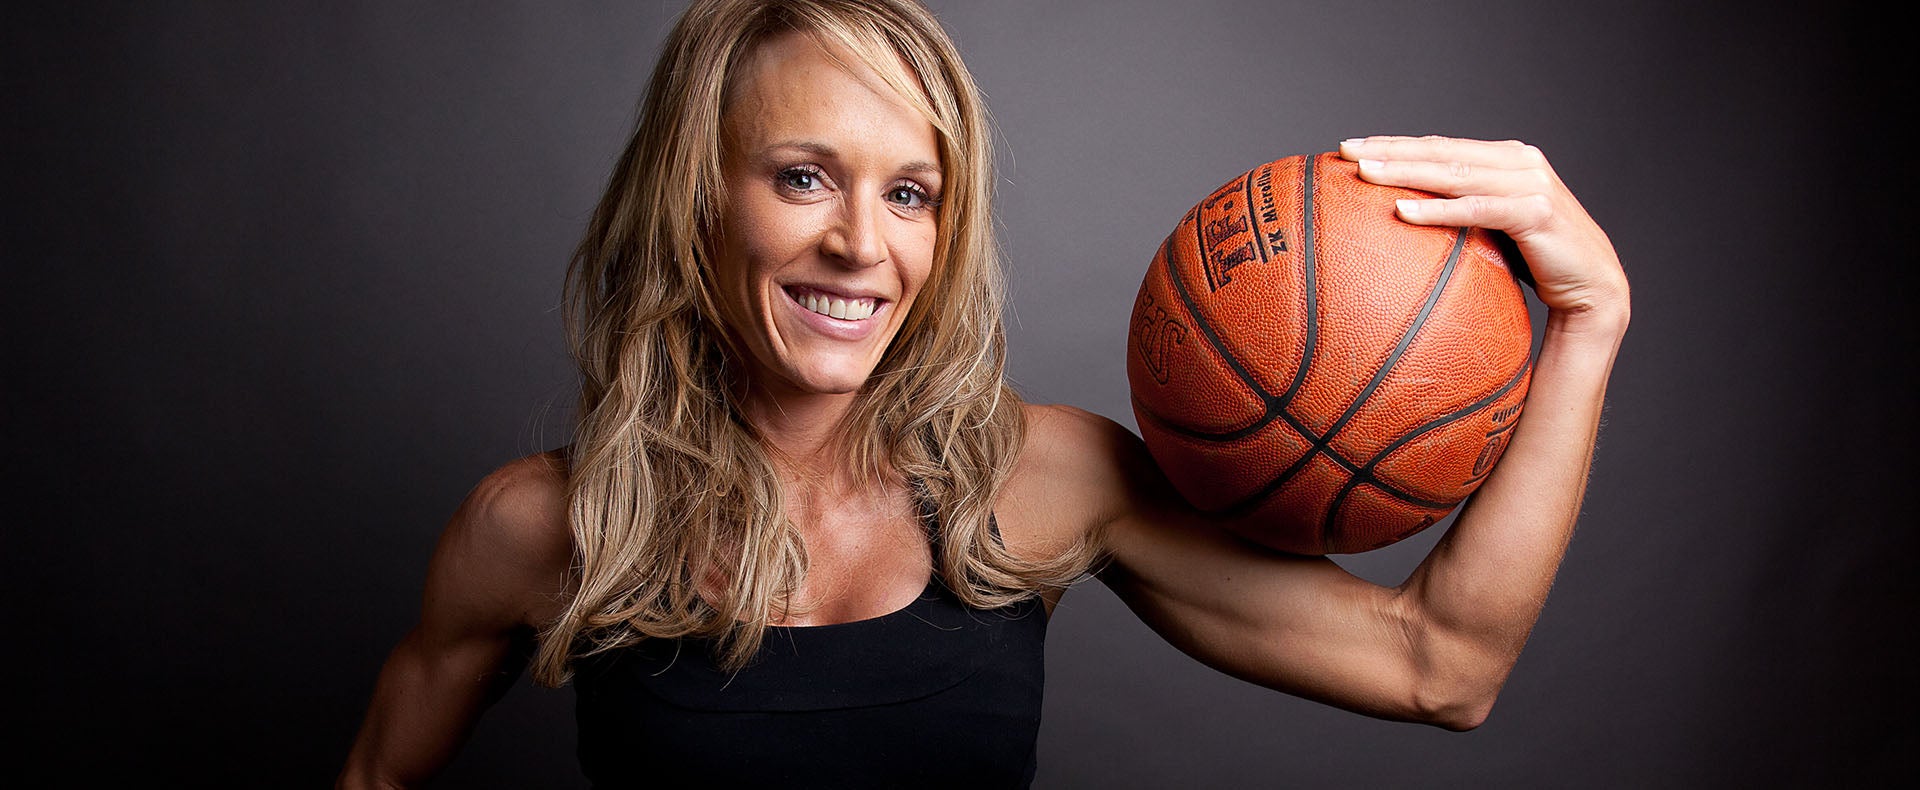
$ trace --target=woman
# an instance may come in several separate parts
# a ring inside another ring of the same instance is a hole
[[[989,137],[980,96],[948,37],[912,0],[699,0],[684,14],[666,44],[636,129],[569,273],[567,323],[584,384],[574,444],[509,464],[481,481],[448,525],[431,565],[421,622],[390,655],[340,785],[405,785],[423,781],[450,758],[481,711],[531,662],[536,680],[579,688],[582,763],[595,782],[614,785],[676,777],[893,784],[1025,785],[1033,777],[1045,619],[1070,583],[1091,569],[1154,629],[1197,660],[1241,679],[1373,715],[1468,730],[1483,721],[1542,606],[1577,513],[1609,369],[1628,318],[1627,284],[1609,242],[1531,146],[1433,138],[1361,138],[1340,146],[1368,180],[1429,190],[1446,197],[1401,204],[1402,220],[1426,225],[1476,225],[1508,232],[1528,261],[1550,315],[1524,414],[1502,462],[1421,567],[1397,589],[1359,581],[1326,559],[1282,555],[1238,541],[1180,502],[1132,433],[1072,407],[1023,405],[1003,383],[1000,274],[991,237]]]

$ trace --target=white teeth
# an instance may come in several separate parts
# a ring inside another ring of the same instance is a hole
[[[795,300],[811,312],[843,320],[863,320],[873,315],[877,306],[876,300],[868,298],[849,300],[827,297],[811,293],[807,293]]]

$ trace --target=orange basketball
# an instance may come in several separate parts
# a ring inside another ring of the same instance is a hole
[[[1224,185],[1187,212],[1153,258],[1133,310],[1128,343],[1128,371],[1140,432],[1161,468],[1192,506],[1229,517],[1231,527],[1252,541],[1298,554],[1352,553],[1391,544],[1440,520],[1479,486],[1505,448],[1524,402],[1530,370],[1531,328],[1520,286],[1491,235],[1478,229],[1415,226],[1396,218],[1394,199],[1432,195],[1364,182],[1352,162],[1325,153],[1264,164]]]

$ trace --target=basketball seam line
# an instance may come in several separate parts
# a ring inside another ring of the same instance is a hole
[[[1440,278],[1428,296],[1428,300],[1393,353],[1345,414],[1330,427],[1326,435],[1317,437],[1282,407],[1279,416],[1313,444],[1294,464],[1259,490],[1228,507],[1226,511],[1251,510],[1287,484],[1315,455],[1324,455],[1353,475],[1360,472],[1361,466],[1345,458],[1330,446],[1331,441],[1357,411],[1402,354],[1426,319],[1457,264],[1466,236],[1466,228],[1460,228]],[[1315,267],[1316,230],[1314,220],[1312,167],[1319,157],[1309,157],[1303,180],[1303,255],[1306,260],[1310,339],[1317,326],[1316,288],[1311,276]],[[1429,504],[1424,500],[1382,481],[1372,480],[1374,485],[1398,499],[1417,504]],[[1307,356],[1299,367],[1294,387],[1303,382],[1312,358]],[[1313,344],[1305,346],[1310,356]],[[1286,394],[1289,401],[1293,393],[1292,389]],[[1446,506],[1438,503],[1430,503],[1434,507]],[[1323,540],[1327,539],[1323,526]]]
[[[1389,374],[1423,327],[1454,272],[1465,244],[1467,229],[1463,227],[1457,230],[1456,238],[1442,271],[1422,307],[1389,356],[1375,372],[1372,378],[1345,411],[1329,428],[1318,444],[1329,444],[1366,403],[1371,394]]]
[[[1304,159],[1301,189],[1302,195],[1302,236],[1303,288],[1305,299],[1305,321],[1306,331],[1301,358],[1297,365],[1294,379],[1272,408],[1284,413],[1302,386],[1312,364],[1317,340],[1317,281],[1315,273],[1317,266],[1315,235],[1315,163],[1319,157],[1309,156]],[[1309,435],[1301,425],[1303,435]]]
[[[1201,313],[1184,283],[1169,236],[1162,244],[1161,255],[1169,271],[1169,279],[1189,316],[1218,356],[1233,370],[1237,377],[1265,406],[1266,411],[1249,426],[1217,435],[1222,440],[1240,438],[1258,431],[1270,422],[1278,411],[1273,398],[1224,346],[1222,341]],[[1203,274],[1208,269],[1201,217],[1196,209],[1195,220],[1195,240]],[[1196,438],[1211,438],[1215,435],[1195,432]]]
[[[1265,410],[1248,425],[1219,432],[1203,431],[1176,424],[1145,409],[1156,421],[1173,432],[1193,438],[1214,441],[1235,441],[1264,429],[1278,416],[1310,442],[1318,441],[1315,435],[1285,411],[1303,384],[1313,360],[1317,334],[1316,257],[1314,239],[1314,179],[1316,156],[1305,157],[1301,182],[1303,230],[1302,234],[1303,288],[1306,297],[1305,336],[1300,362],[1286,392],[1277,397],[1267,392],[1227,349],[1198,308],[1185,286],[1171,247],[1171,236],[1162,243],[1160,254],[1170,273],[1169,279],[1188,314],[1218,356],[1261,401]],[[1196,247],[1203,273],[1210,277],[1201,213],[1195,207]],[[1357,466],[1329,452],[1342,465],[1353,471]],[[1253,216],[1253,204],[1248,202],[1249,216]],[[1257,217],[1254,226],[1258,234]]]
[[[1310,443],[1308,450],[1294,463],[1258,491],[1230,508],[1244,507],[1250,510],[1282,488],[1317,454],[1324,453],[1338,465],[1346,467],[1350,473],[1357,471],[1356,467],[1326,445],[1286,409],[1303,385],[1313,361],[1313,355],[1317,342],[1317,256],[1315,212],[1316,179],[1315,168],[1319,156],[1304,157],[1301,177],[1303,286],[1306,302],[1305,318],[1306,336],[1301,359],[1296,366],[1296,373],[1286,392],[1276,401],[1269,404],[1270,411],[1277,411],[1280,417]]]
[[[1455,271],[1466,241],[1468,229],[1460,226],[1456,231],[1456,238],[1441,272],[1422,307],[1389,356],[1339,419],[1329,426],[1327,432],[1307,455],[1325,449],[1366,403],[1371,394],[1392,371],[1425,324]],[[1321,534],[1324,545],[1331,548],[1334,541],[1331,531],[1337,511],[1338,500],[1330,504],[1324,517]]]
[[[1331,527],[1333,517],[1352,490],[1363,484],[1371,484],[1397,499],[1416,505],[1451,509],[1463,499],[1457,499],[1450,503],[1434,502],[1406,495],[1372,476],[1374,468],[1389,455],[1416,439],[1440,427],[1481,410],[1496,402],[1523,381],[1531,367],[1531,360],[1523,364],[1509,380],[1494,392],[1475,402],[1417,427],[1388,445],[1366,461],[1336,495],[1329,507],[1327,521],[1323,524],[1322,533]],[[1517,416],[1505,427],[1488,435],[1492,436],[1510,430],[1519,421]]]
[[[1284,410],[1279,415],[1313,444],[1299,459],[1259,490],[1224,508],[1221,512],[1250,512],[1283,487],[1317,455],[1323,455],[1352,474],[1359,474],[1361,466],[1346,459],[1330,447],[1330,442],[1358,410],[1399,358],[1428,317],[1440,293],[1449,281],[1464,246],[1466,228],[1460,228],[1455,243],[1441,274],[1420,311],[1396,348],[1347,412],[1331,426],[1325,436],[1316,438]],[[1397,499],[1429,507],[1451,507],[1445,504],[1430,502],[1380,480],[1369,480],[1373,485]],[[1331,545],[1331,539],[1326,534],[1326,525],[1331,521],[1323,521],[1322,537],[1324,545]],[[1303,234],[1303,245],[1311,245],[1313,234]],[[1334,511],[1330,504],[1329,519]]]

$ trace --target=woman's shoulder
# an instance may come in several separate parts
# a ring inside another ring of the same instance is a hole
[[[540,528],[535,522],[545,522],[557,514],[564,526],[569,472],[568,448],[563,447],[514,459],[488,473],[475,486],[469,496],[469,500],[485,508],[487,514],[519,524],[527,528]]]
[[[547,611],[565,587],[574,552],[568,513],[567,463],[564,448],[517,458],[489,472],[470,491],[443,532],[430,576],[445,579],[461,597],[475,596],[511,610],[515,618],[531,623],[542,622],[557,612]]]
[[[1022,449],[996,509],[1003,521],[1013,520],[1047,543],[1070,541],[1096,529],[1111,519],[1130,478],[1129,461],[1136,457],[1138,440],[1128,429],[1103,416],[1076,407],[1053,404],[1023,404],[1026,430]]]
[[[1116,430],[1125,433],[1126,429],[1108,418],[1080,408],[1064,404],[1021,403],[1029,437],[1038,436],[1050,439],[1091,439],[1101,434]]]
[[[568,515],[568,462],[565,447],[516,458],[490,472],[476,484],[462,510],[471,508],[476,527],[485,531],[492,540],[539,558],[550,558],[565,564],[571,560],[572,541]]]
[[[1076,407],[1059,404],[1023,404],[1026,430],[1020,461],[1031,472],[1050,478],[1067,477],[1093,484],[1119,472],[1119,464],[1139,446],[1139,439],[1125,427],[1106,417]]]

